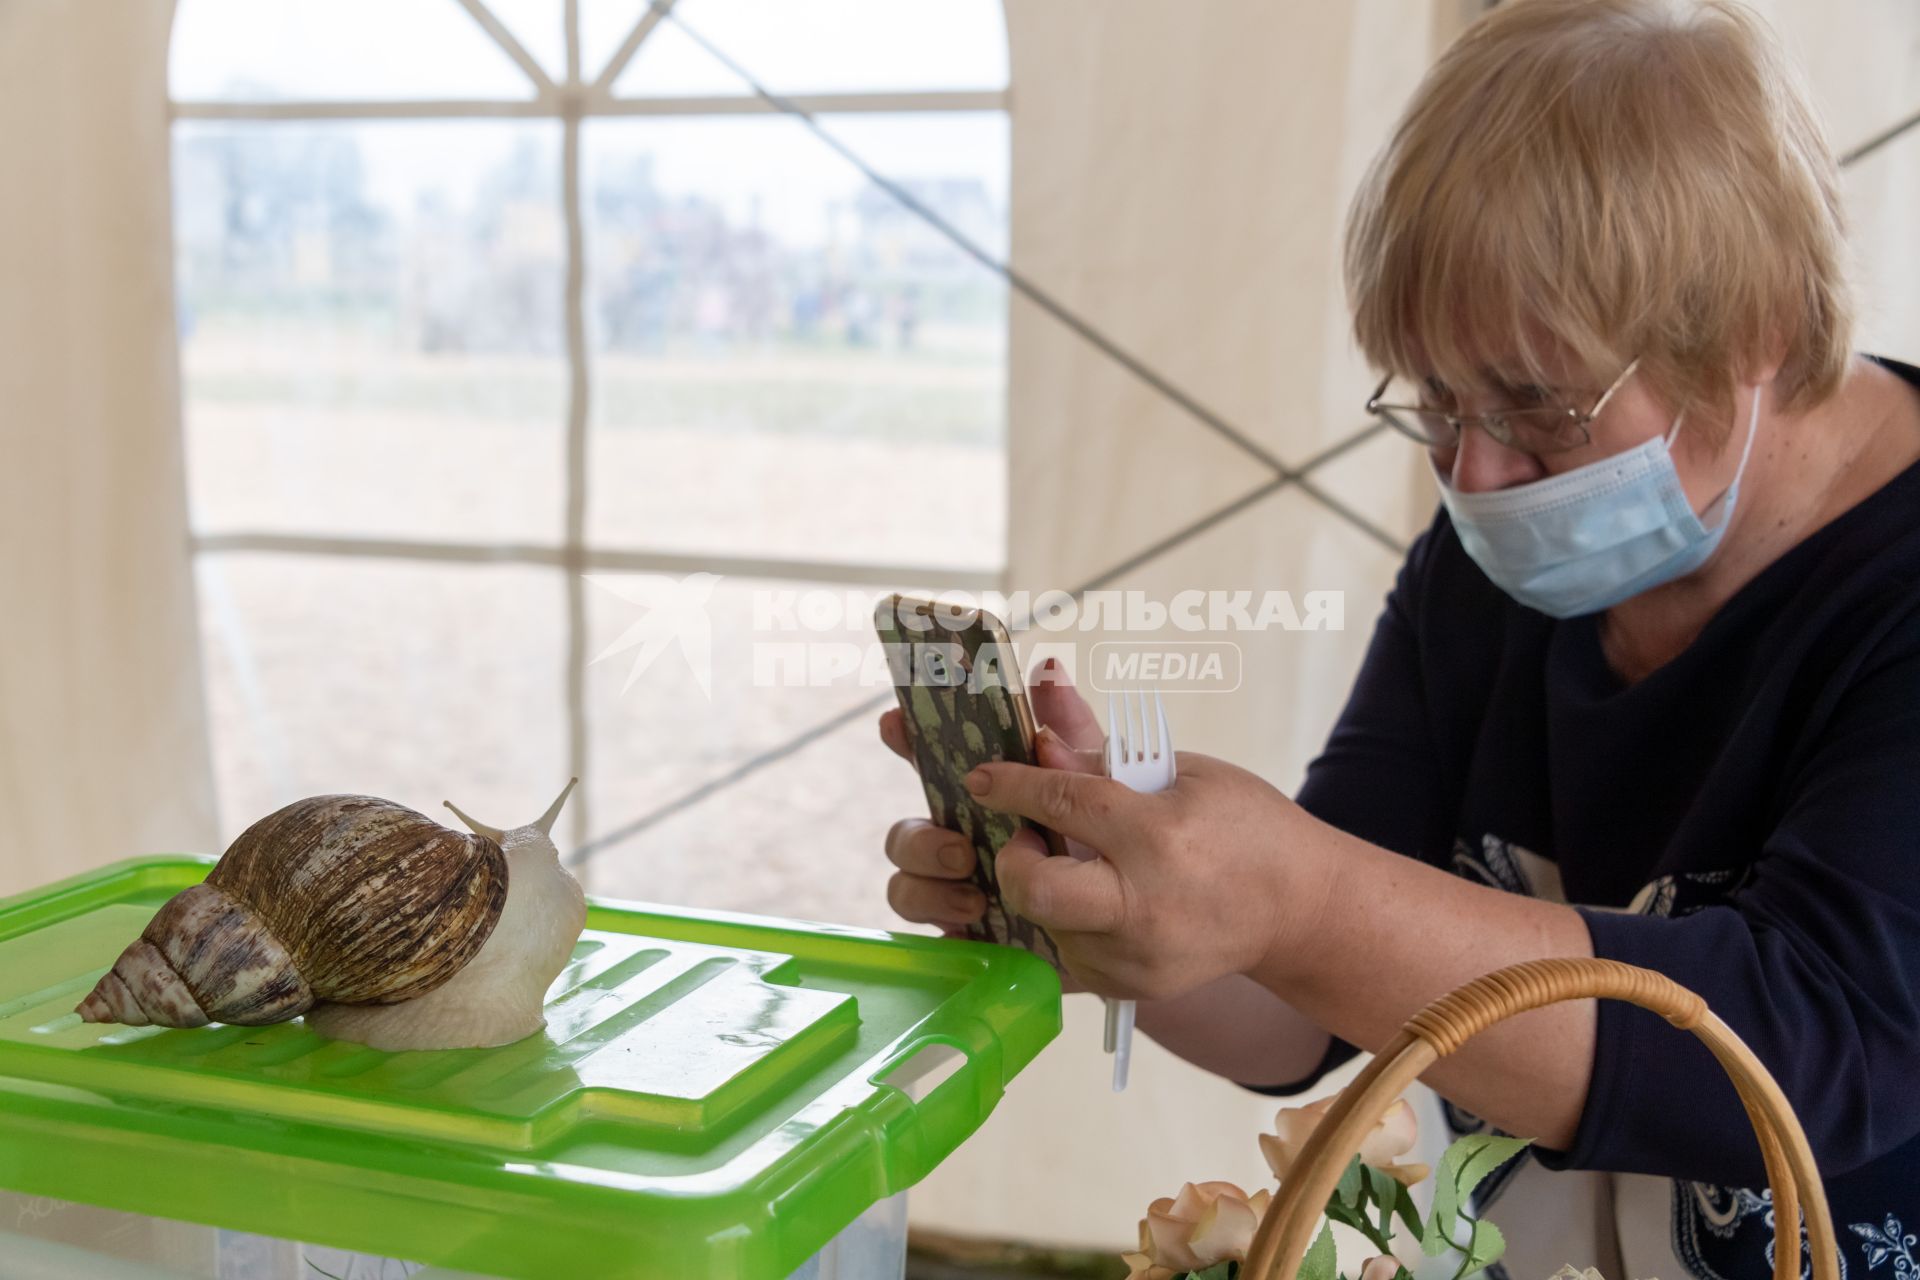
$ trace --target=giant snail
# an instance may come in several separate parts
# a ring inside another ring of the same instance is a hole
[[[545,814],[533,823],[504,831],[473,820],[447,804],[473,834],[458,832],[397,804],[364,795],[325,795],[298,801],[254,823],[234,841],[203,882],[172,897],[75,1010],[86,1021],[191,1028],[214,1022],[258,1026],[300,1016],[321,1035],[387,1050],[492,1047],[540,1032],[545,992],[571,956],[587,915],[582,887],[561,865],[550,831],[573,786],[571,781]]]

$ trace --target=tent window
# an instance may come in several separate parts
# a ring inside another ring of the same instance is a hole
[[[231,831],[291,798],[324,790],[373,790],[425,809],[446,796],[505,821],[577,771],[585,784],[563,835],[594,850],[594,889],[723,907],[886,923],[875,831],[849,830],[843,815],[888,812],[876,790],[916,803],[910,777],[875,752],[865,718],[759,770],[753,754],[873,691],[757,683],[751,640],[769,593],[920,583],[994,584],[1005,560],[1005,285],[881,191],[740,77],[801,99],[836,137],[994,254],[1006,251],[1008,144],[1004,18],[993,0],[681,0],[672,16],[630,0],[180,0],[172,52],[176,250],[190,489],[223,826]],[[710,568],[711,700],[682,651],[656,656],[628,687],[638,650],[619,646],[651,608],[633,574],[672,583]],[[824,850],[793,835],[829,822],[843,834]],[[675,808],[710,782],[745,772],[746,780]],[[865,620],[848,607],[840,636],[864,638]]]

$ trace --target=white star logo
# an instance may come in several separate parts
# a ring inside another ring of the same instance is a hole
[[[644,610],[644,615],[590,661],[590,665],[638,647],[622,691],[624,695],[665,650],[676,643],[704,694],[711,701],[711,625],[706,606],[721,575],[695,573],[678,580],[660,575],[634,575],[618,578],[584,575],[597,587]]]

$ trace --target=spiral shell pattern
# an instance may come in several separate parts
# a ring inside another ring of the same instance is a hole
[[[254,1025],[292,1019],[320,1000],[346,1004],[390,1004],[416,998],[445,983],[472,959],[489,937],[505,905],[508,877],[504,853],[492,838],[453,831],[412,810],[371,796],[331,795],[300,800],[251,825],[228,849],[205,882],[171,898],[77,1009],[85,1021],[192,1027],[214,1022]]]

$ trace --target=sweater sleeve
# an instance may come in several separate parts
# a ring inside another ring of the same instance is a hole
[[[1799,1115],[1820,1166],[1831,1177],[1863,1166],[1920,1134],[1920,905],[1920,627],[1907,625],[1903,641],[1878,645],[1879,662],[1863,664],[1787,774],[1784,809],[1743,884],[1722,903],[1677,919],[1582,909],[1597,955],[1654,969],[1699,993],[1773,1073]],[[1603,1001],[1589,1097],[1571,1150],[1540,1155],[1549,1165],[1650,1173],[1725,1185],[1758,1186],[1765,1177],[1755,1141],[1733,1088],[1703,1045],[1642,1010]]]

